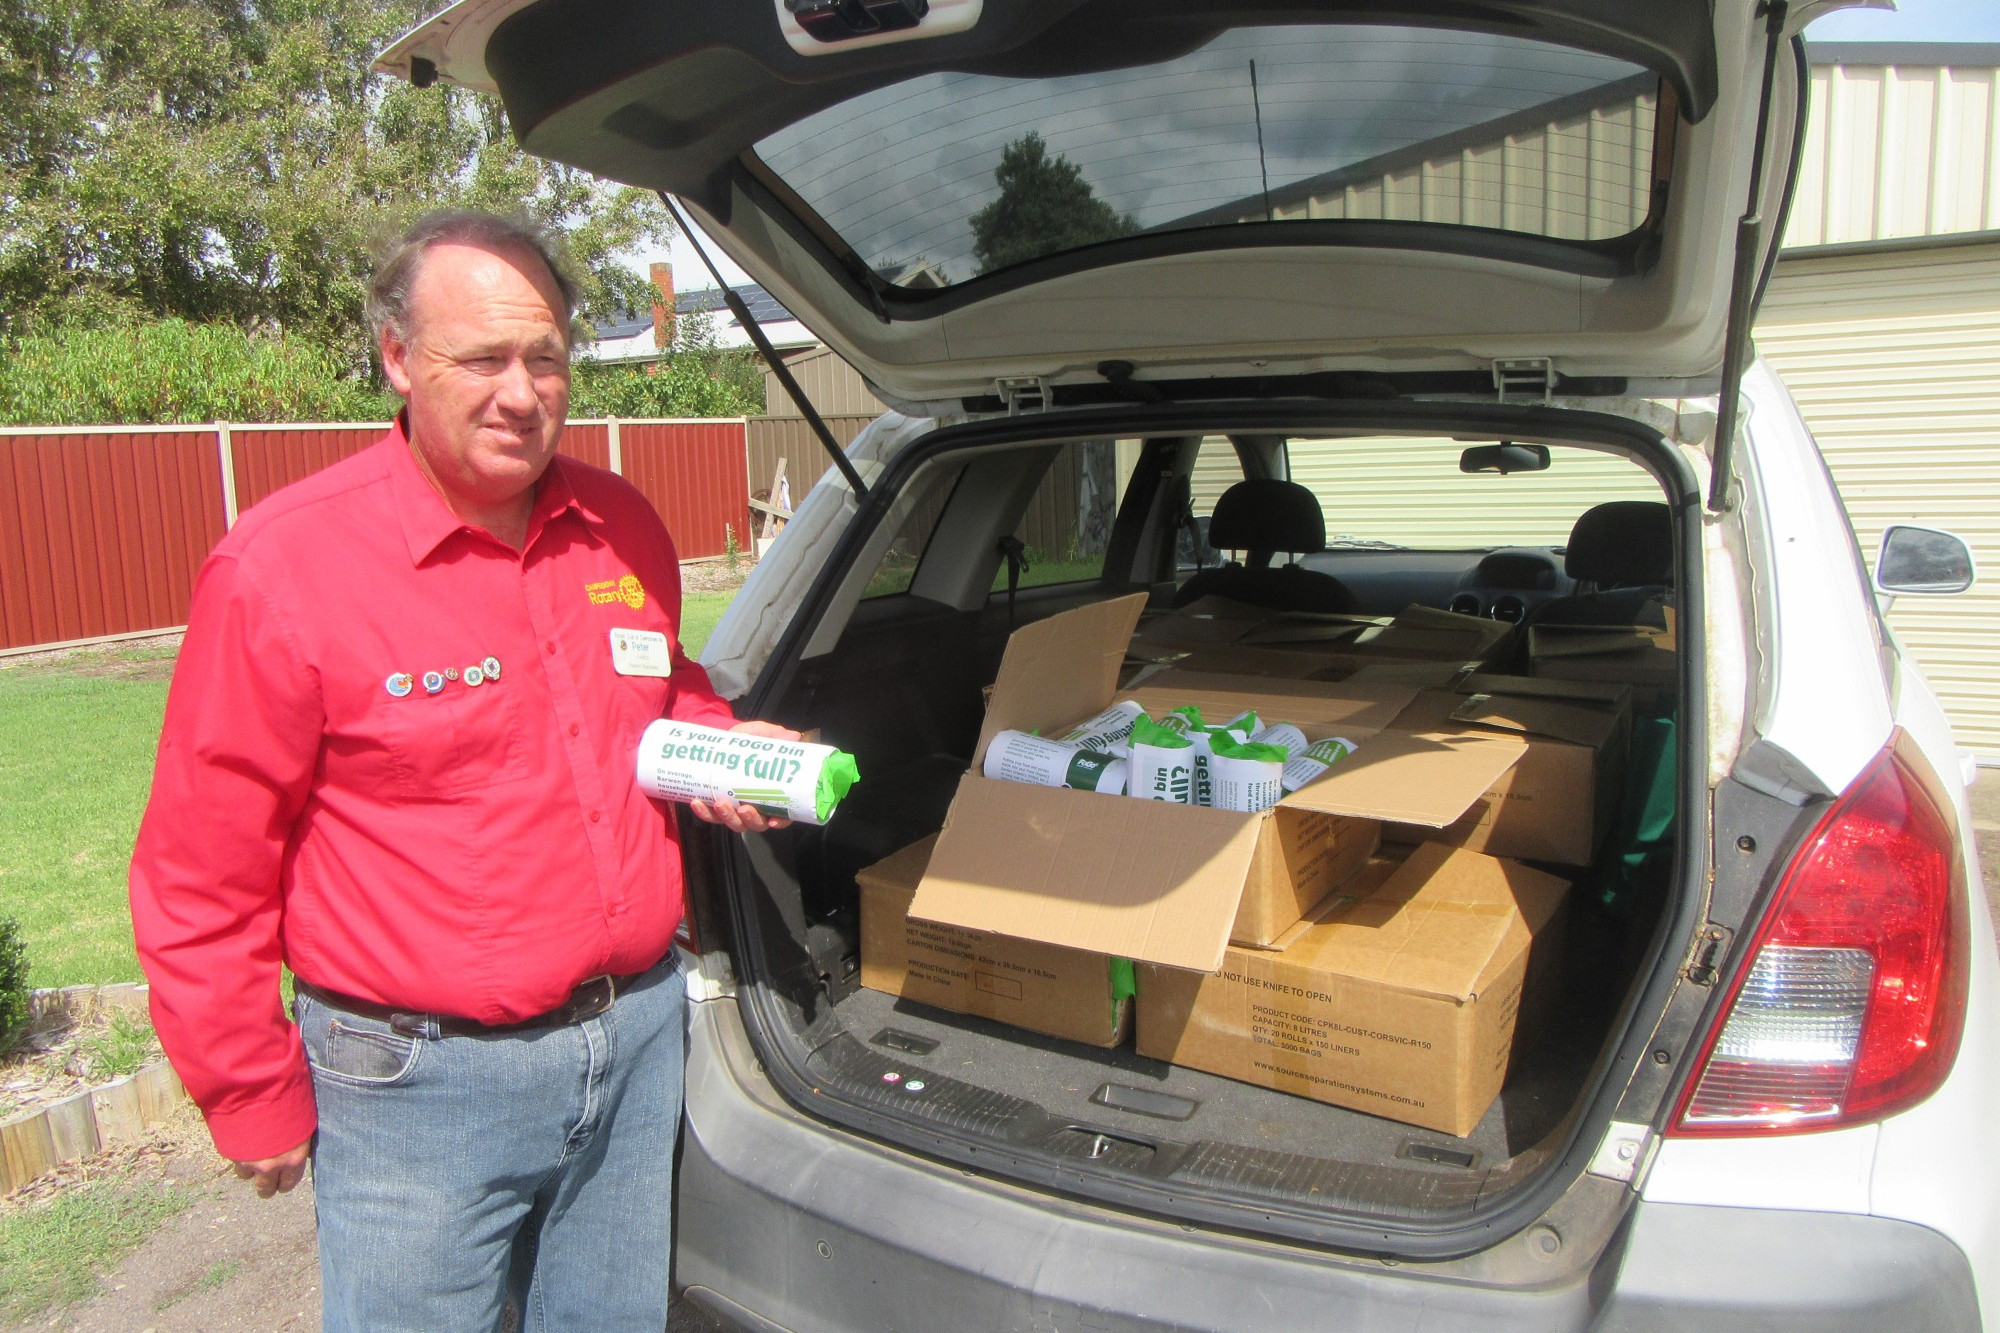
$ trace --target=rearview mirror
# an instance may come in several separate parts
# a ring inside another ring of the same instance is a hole
[[[1885,531],[1876,566],[1874,581],[1876,589],[1884,594],[1949,595],[1969,590],[1976,576],[1972,555],[1965,541],[1948,532],[1909,525],[1895,525]]]
[[[1527,445],[1504,441],[1494,445],[1473,446],[1462,451],[1459,470],[1464,473],[1498,473],[1504,475],[1520,472],[1541,471],[1549,468],[1551,459],[1549,447],[1542,445]]]

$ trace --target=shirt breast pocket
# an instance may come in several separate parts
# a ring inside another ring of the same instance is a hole
[[[418,695],[393,702],[386,720],[389,744],[400,789],[413,798],[459,796],[525,777],[527,749],[521,727],[521,711],[514,693],[497,684],[486,688],[448,686],[441,696]]]

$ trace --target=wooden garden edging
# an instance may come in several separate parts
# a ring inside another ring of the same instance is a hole
[[[0,1195],[35,1180],[60,1165],[142,1137],[147,1128],[165,1118],[176,1105],[189,1099],[180,1081],[164,1059],[132,1074],[0,1122]],[[124,982],[106,986],[81,986],[35,992],[32,1005],[37,1016],[91,1002],[146,1012],[148,987]]]

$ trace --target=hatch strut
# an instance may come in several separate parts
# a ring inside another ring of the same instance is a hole
[[[1718,409],[1708,504],[1710,512],[1723,513],[1728,507],[1728,482],[1737,422],[1740,386],[1749,350],[1757,267],[1766,225],[1761,208],[1766,149],[1776,64],[1788,7],[1787,0],[1769,0],[1760,8],[1766,23],[1766,42],[1756,134],[1752,154],[1747,210],[1738,223]]]
[[[660,196],[680,230],[715,281],[729,309],[806,420],[859,501],[866,498],[868,491],[858,472],[784,362],[777,354],[746,304],[724,279],[698,239],[695,232],[669,195],[662,191]]]

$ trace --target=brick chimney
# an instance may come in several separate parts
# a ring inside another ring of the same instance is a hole
[[[650,279],[656,291],[652,309],[653,336],[656,349],[664,351],[672,345],[675,317],[675,291],[670,262],[655,262],[650,265]]]

